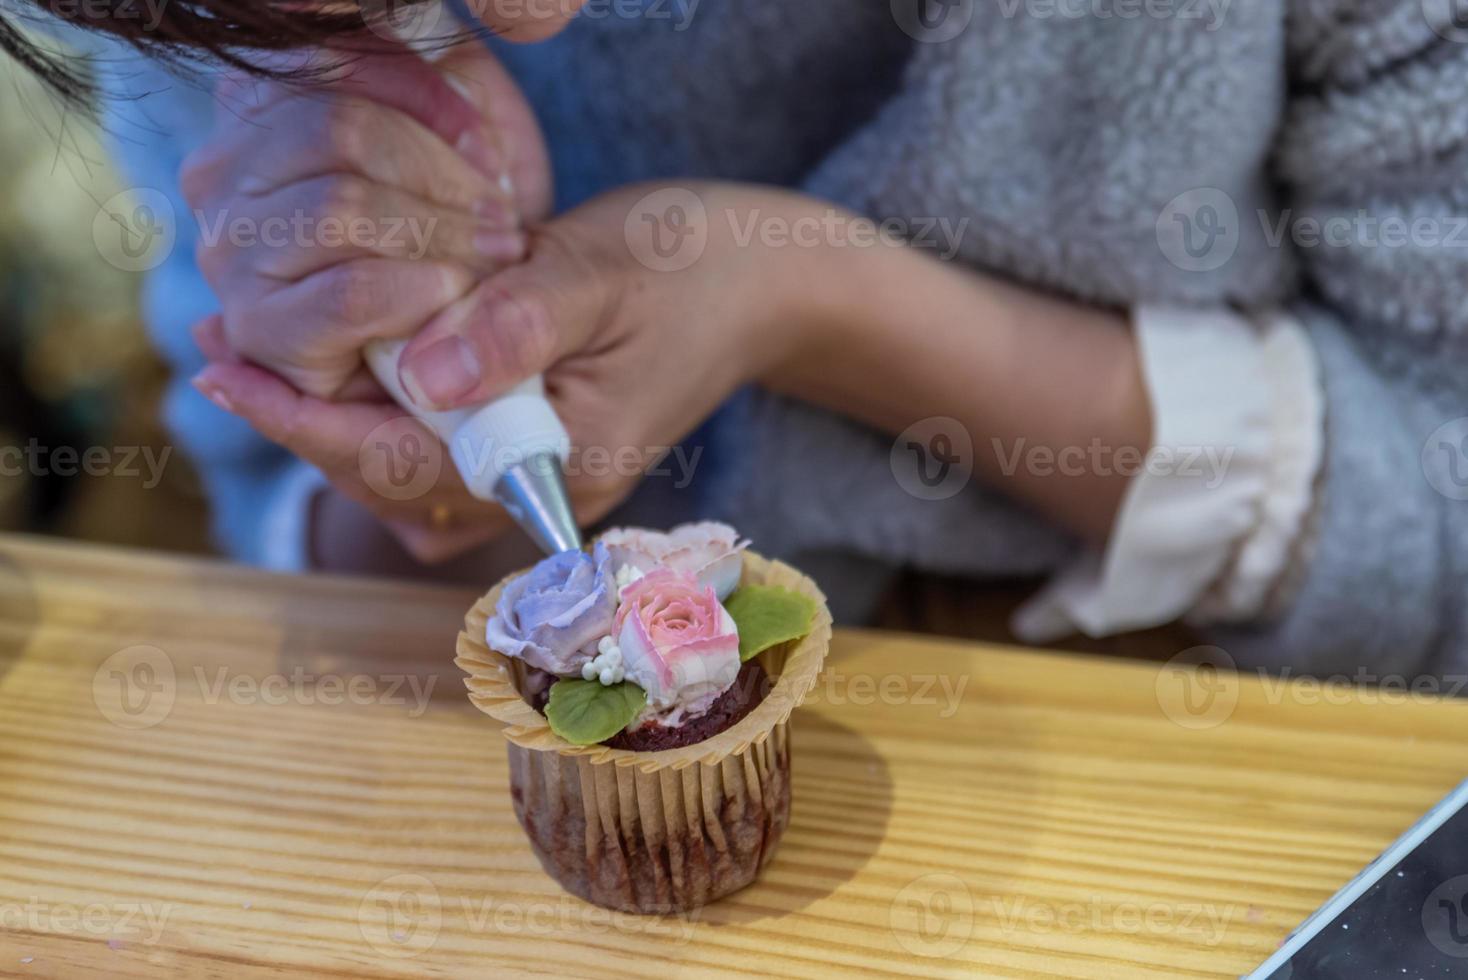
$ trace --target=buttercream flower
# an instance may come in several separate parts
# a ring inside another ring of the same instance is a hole
[[[718,600],[726,599],[738,586],[742,571],[742,552],[749,544],[730,526],[712,521],[681,525],[668,533],[636,529],[612,529],[601,536],[600,542],[606,546],[617,568],[631,567],[643,575],[658,568],[667,568],[687,575],[702,585],[714,587]]]
[[[562,553],[543,560],[527,573],[507,583],[486,629],[487,645],[501,653],[524,660],[527,664],[560,676],[578,675],[584,664],[597,654],[597,642],[613,630],[617,605],[610,558],[605,548],[598,544],[591,556],[579,551]]]
[[[701,585],[686,575],[665,568],[650,572],[624,589],[616,616],[617,637],[626,678],[647,691],[649,707],[664,710],[695,705],[730,688],[740,669],[738,629],[720,602],[713,587]]]

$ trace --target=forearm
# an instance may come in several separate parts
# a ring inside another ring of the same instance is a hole
[[[764,375],[766,385],[808,399],[894,433],[927,416],[952,416],[974,437],[976,474],[1069,528],[1096,541],[1106,539],[1130,482],[1119,466],[1025,466],[1036,452],[1113,460],[1124,451],[1139,461],[1151,445],[1152,419],[1135,342],[1121,315],[1075,304],[1001,282],[954,264],[941,262],[910,247],[890,243],[863,248],[816,248],[803,261],[806,289],[800,349]]]

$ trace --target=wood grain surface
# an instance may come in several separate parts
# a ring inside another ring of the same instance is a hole
[[[1465,705],[1181,672],[1173,668],[839,630],[823,682],[794,719],[794,820],[780,852],[759,884],[694,916],[651,920],[597,910],[565,895],[536,865],[509,808],[504,747],[493,722],[469,706],[450,658],[467,593],[409,585],[279,577],[214,564],[0,538],[0,975],[32,977],[808,976],[898,973],[944,976],[1135,978],[1236,976],[1265,959],[1291,928],[1461,780],[1468,740]]]

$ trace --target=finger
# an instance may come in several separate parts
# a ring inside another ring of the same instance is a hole
[[[467,134],[475,133],[488,148],[494,145],[479,109],[431,64],[402,44],[364,37],[347,51],[321,50],[283,53],[266,61],[267,66],[287,70],[305,68],[312,73],[300,83],[232,74],[223,88],[215,91],[225,111],[245,119],[264,112],[282,101],[325,98],[334,93],[356,96],[409,115],[437,135],[446,143],[459,149]],[[487,159],[476,159],[476,154],[468,151],[467,158],[496,180],[502,168]]]
[[[375,259],[357,259],[337,264],[254,300],[226,306],[225,325],[232,349],[277,373],[302,392],[331,400],[354,400],[345,386],[361,365],[361,349],[372,340],[412,336],[439,311],[465,294],[473,285],[473,276],[461,267],[441,263]]]
[[[232,362],[238,360],[238,356],[231,346],[224,330],[224,320],[221,314],[214,314],[198,322],[190,330],[196,344],[207,360],[213,362]]]
[[[573,238],[550,231],[538,236],[527,260],[490,278],[432,320],[406,347],[399,361],[400,380],[419,408],[440,410],[471,405],[492,399],[544,370],[559,359],[584,347],[596,326],[615,305],[615,269]]]
[[[220,407],[248,421],[261,435],[317,467],[344,493],[381,515],[401,516],[404,511],[427,518],[434,502],[431,495],[441,482],[452,487],[453,471],[442,464],[447,455],[435,438],[419,422],[406,418],[397,406],[359,403],[331,403],[300,393],[275,375],[254,365],[214,363],[194,377],[193,385]],[[428,467],[425,478],[400,489],[377,471],[398,461],[380,458],[373,452],[379,442],[395,451],[398,436],[413,434],[415,451],[427,454],[415,464]],[[460,485],[459,494],[468,499]]]
[[[215,93],[221,100],[220,118],[227,121],[231,116],[248,121],[281,103],[351,96],[404,113],[430,130],[470,164],[499,185],[528,220],[539,221],[548,215],[552,201],[550,168],[544,139],[534,115],[513,78],[490,52],[478,44],[459,45],[432,64],[400,45],[384,43],[381,50],[370,53],[316,52],[311,63],[318,70],[335,58],[337,63],[305,83],[290,83],[234,76]]]
[[[510,194],[524,220],[529,223],[543,222],[549,217],[553,203],[552,170],[545,139],[533,110],[514,79],[497,58],[482,45],[463,45],[449,52],[435,65],[452,86],[466,95],[480,113],[492,142],[491,158],[508,177],[506,191]]]
[[[421,422],[405,417],[397,406],[362,404],[334,404],[303,395],[267,371],[249,364],[215,364],[208,366],[193,379],[194,386],[218,406],[247,420],[260,434],[320,469],[336,488],[383,519],[428,525],[433,512],[446,508],[457,520],[452,530],[470,537],[483,533],[492,535],[510,524],[502,507],[470,499],[451,467],[444,463],[448,454]],[[413,435],[413,452],[423,456],[407,461],[426,468],[422,477],[412,470],[406,483],[393,478],[403,460],[377,452],[384,446],[395,452],[403,435]]]
[[[483,218],[472,214],[443,208],[401,190],[351,175],[330,175],[301,182],[260,197],[239,199],[234,205],[199,212],[201,269],[214,285],[224,281],[244,263],[259,276],[290,283],[345,260],[370,257],[453,262],[483,272],[517,260],[524,254],[525,240],[521,232],[506,228],[504,214]]]
[[[192,206],[206,209],[220,198],[238,193],[258,197],[303,180],[335,174],[357,174],[371,181],[398,188],[446,208],[487,217],[499,216],[505,227],[513,227],[518,218],[500,179],[482,173],[441,137],[405,113],[355,97],[330,92],[319,99],[278,101],[266,110],[228,128],[186,159],[180,173],[181,190]]]
[[[262,435],[333,476],[356,472],[359,447],[375,428],[403,415],[396,407],[355,403],[336,405],[298,392],[283,380],[264,369],[245,363],[212,363],[194,377],[193,385],[220,407],[247,420]]]
[[[364,365],[355,371],[341,387],[333,398],[338,401],[354,401],[386,405],[395,404],[391,396],[367,367]]]

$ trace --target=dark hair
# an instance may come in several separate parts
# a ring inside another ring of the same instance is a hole
[[[28,0],[34,8],[76,28],[114,35],[146,54],[178,63],[213,61],[264,76],[298,78],[310,71],[266,68],[250,58],[250,52],[286,51],[366,35],[369,27],[392,16],[393,4],[417,3],[422,0],[348,0],[336,3],[307,0],[156,0],[160,5],[145,18],[139,9],[149,0]],[[88,74],[55,52],[38,45],[9,20],[0,15],[0,48],[69,100],[79,103],[92,93]]]

